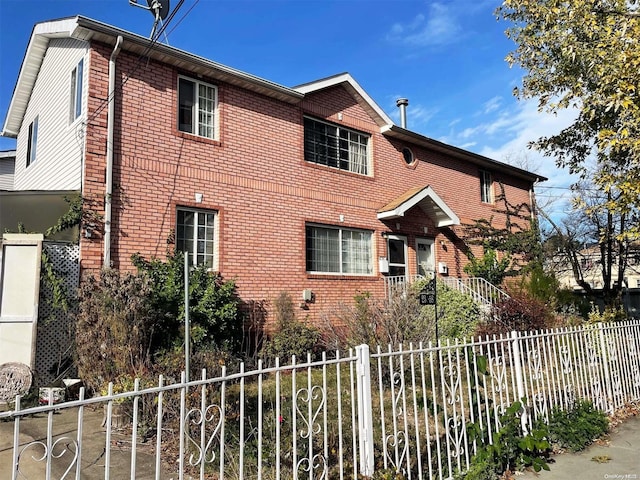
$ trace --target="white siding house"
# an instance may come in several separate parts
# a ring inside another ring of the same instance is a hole
[[[15,158],[16,153],[14,149],[10,151],[4,151],[0,152],[0,190],[13,190],[14,182]]]
[[[27,104],[23,120],[17,139],[14,185],[15,190],[81,190],[82,164],[84,148],[84,125],[86,118],[86,111],[88,59],[88,42],[67,38],[55,38],[55,32],[50,34],[52,38],[40,36],[48,39],[47,52],[41,64],[24,66],[21,74],[31,74],[26,67],[32,68],[37,78]],[[32,42],[28,48],[44,48]],[[10,110],[19,106],[11,105]]]

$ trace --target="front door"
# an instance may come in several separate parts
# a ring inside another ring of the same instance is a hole
[[[401,276],[406,277],[408,272],[407,265],[407,242],[406,237],[400,236],[392,235],[388,237],[389,276]]]
[[[432,278],[435,274],[435,265],[433,251],[433,246],[434,242],[432,239],[418,238],[416,242],[417,273],[427,278]]]

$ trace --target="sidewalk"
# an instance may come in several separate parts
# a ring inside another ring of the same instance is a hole
[[[640,480],[640,416],[628,418],[612,429],[603,445],[593,444],[584,451],[577,453],[565,453],[553,456],[554,463],[549,463],[550,471],[528,472],[516,478],[524,480],[537,479],[541,480],[560,479],[603,480]]]
[[[39,461],[42,457],[44,444],[47,436],[47,416],[43,415],[23,418],[20,423],[20,448],[25,449],[23,459],[20,464],[21,479],[36,480],[45,478],[46,461]],[[86,408],[83,424],[83,440],[82,456],[80,460],[82,478],[86,480],[103,479],[105,462],[105,432],[102,426],[102,411]],[[75,478],[75,450],[73,443],[77,435],[77,409],[64,409],[54,413],[54,423],[53,442],[57,441],[53,456],[60,456],[52,460],[51,467],[52,478],[63,478],[66,470],[71,468],[71,472],[66,478]],[[131,457],[130,436],[114,433],[112,437],[111,460],[111,478],[129,478]],[[10,480],[13,450],[14,422],[0,422],[0,480]],[[155,458],[152,445],[140,445],[141,449],[137,452],[136,471],[136,479],[150,480],[155,478]],[[175,476],[162,472],[161,478],[169,480]]]

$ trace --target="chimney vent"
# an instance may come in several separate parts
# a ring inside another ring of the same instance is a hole
[[[401,127],[406,129],[407,128],[406,123],[406,107],[407,107],[409,103],[408,99],[404,98],[399,98],[396,102],[397,105],[400,109],[400,111]]]

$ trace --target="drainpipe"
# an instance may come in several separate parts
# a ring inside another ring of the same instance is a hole
[[[105,195],[104,235],[103,268],[110,268],[111,264],[111,236],[112,198],[113,182],[112,178],[113,172],[113,158],[114,154],[113,149],[115,102],[115,93],[116,67],[115,60],[120,51],[123,40],[123,36],[118,36],[116,42],[114,49],[110,57],[109,66],[109,86],[108,90],[109,94],[107,134],[106,165]]]

